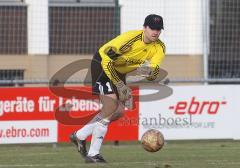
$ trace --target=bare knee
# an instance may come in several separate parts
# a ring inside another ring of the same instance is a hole
[[[103,105],[103,106],[101,110],[101,115],[102,117],[110,120],[111,121],[117,120],[118,119],[122,117],[123,116],[125,107],[123,103],[121,103],[118,99],[117,101],[117,96],[115,95],[108,95],[106,96],[101,96],[100,99],[101,97],[101,101]]]
[[[122,103],[118,103],[118,105],[116,109],[109,119],[110,121],[114,121],[119,119],[120,118],[124,115],[124,111],[125,107]]]
[[[115,111],[115,110],[117,107],[118,106],[117,103],[110,103],[106,104],[103,104],[102,106],[102,110],[105,111]]]
[[[118,107],[118,102],[114,100],[108,100],[103,102],[102,101],[102,105],[103,105],[101,110],[101,114],[103,118],[110,118],[113,113],[115,112]]]

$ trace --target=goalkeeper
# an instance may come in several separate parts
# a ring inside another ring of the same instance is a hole
[[[103,45],[94,56],[91,65],[92,83],[93,93],[98,94],[103,105],[100,113],[99,113],[87,124],[79,130],[73,133],[70,137],[71,141],[77,146],[78,150],[87,163],[93,163],[106,162],[104,158],[100,154],[100,148],[108,128],[109,123],[119,118],[123,115],[125,101],[131,98],[131,89],[126,84],[126,80],[125,78],[126,74],[137,69],[147,61],[149,62],[149,67],[142,69],[144,74],[148,80],[153,80],[157,78],[159,71],[159,67],[165,55],[165,44],[158,38],[163,28],[163,20],[161,16],[153,14],[146,16],[143,26],[143,30],[137,30],[129,31],[120,35]],[[86,150],[86,138],[90,135],[92,135],[91,145],[89,151]]]

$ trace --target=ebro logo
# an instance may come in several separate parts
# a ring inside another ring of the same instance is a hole
[[[194,97],[192,97],[190,101],[180,101],[175,104],[177,105],[171,106],[169,108],[170,110],[174,110],[174,113],[177,115],[182,115],[186,114],[195,115],[199,115],[203,113],[205,113],[213,115],[217,114],[221,106],[225,105],[228,103],[225,101],[199,101]]]

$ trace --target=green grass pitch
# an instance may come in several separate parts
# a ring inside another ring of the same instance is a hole
[[[0,145],[0,168],[78,168],[93,168],[97,167],[108,168],[240,168],[240,141],[214,141],[168,141],[165,145],[163,149],[155,153],[151,153],[144,151],[139,143],[121,143],[117,146],[115,146],[110,143],[104,144],[102,151],[101,151],[104,157],[108,162],[107,164],[85,164],[83,160],[72,144],[59,144],[55,147],[51,144],[44,144],[12,145]]]

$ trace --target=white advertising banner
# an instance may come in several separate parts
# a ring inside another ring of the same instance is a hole
[[[171,87],[173,90],[173,94],[165,99],[146,102],[140,102],[140,111],[139,140],[145,131],[152,128],[160,130],[164,135],[165,139],[169,140],[186,139],[233,139],[237,128],[236,118],[238,111],[235,97],[236,93],[236,90],[240,90],[240,87],[232,85],[209,85],[207,86],[177,86]],[[153,90],[140,90],[140,95],[144,95],[153,93]]]
[[[233,121],[230,123],[232,126],[231,132],[232,131],[234,132],[233,137],[233,139],[238,140],[240,140],[240,85],[236,85],[232,87],[233,91],[234,104],[235,104],[234,108],[233,112],[234,110],[234,114]]]
[[[45,120],[37,121],[1,121],[0,124],[0,144],[5,144],[24,143],[42,143],[57,142],[57,121],[53,120],[49,121]]]

